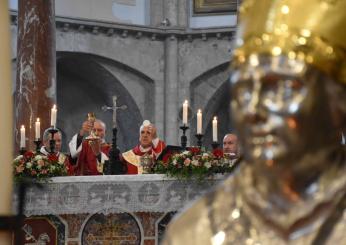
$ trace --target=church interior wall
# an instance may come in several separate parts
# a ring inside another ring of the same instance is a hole
[[[106,138],[109,142],[111,139],[112,112],[103,112],[101,109],[103,105],[112,105],[112,96],[117,94],[117,101],[119,106],[125,104],[129,108],[123,111],[119,111],[118,116],[122,119],[117,121],[119,129],[118,138],[119,145],[121,150],[126,150],[133,146],[138,141],[138,131],[133,130],[133,128],[138,128],[142,121],[143,117],[138,105],[145,106],[136,102],[134,98],[119,79],[101,65],[102,58],[97,57],[85,54],[67,53],[59,53],[57,65],[57,76],[58,80],[57,89],[59,112],[59,117],[58,124],[66,135],[64,145],[66,146],[66,140],[71,138],[81,126],[82,121],[86,120],[86,114],[90,111],[94,112],[96,116],[105,122],[108,127]]]
[[[141,72],[153,80],[163,77],[163,62],[164,48],[162,42],[157,41],[153,41],[149,38],[143,37],[139,39],[131,37],[123,37],[120,35],[115,35],[111,37],[104,34],[100,34],[96,35],[88,32],[80,32],[76,30],[72,30],[67,32],[59,30],[57,30],[57,40],[56,38],[57,51],[68,51],[88,53],[94,54],[114,60],[118,61]]]
[[[130,138],[126,144],[124,139],[122,149],[128,149],[130,144],[134,145],[138,139],[138,131],[133,129],[138,127],[141,120],[148,119],[156,124],[159,136],[167,141],[165,133],[169,127],[170,139],[179,139],[178,125],[182,122],[178,115],[182,102],[186,99],[190,100],[193,117],[199,107],[208,112],[208,102],[228,78],[227,65],[220,71],[214,68],[228,63],[229,59],[232,34],[223,29],[221,33],[213,33],[208,30],[204,33],[200,30],[192,35],[182,34],[165,35],[164,29],[150,29],[151,34],[139,31],[138,27],[127,26],[122,30],[116,28],[110,33],[102,27],[103,23],[91,21],[86,25],[80,21],[75,24],[72,20],[60,18],[57,23],[56,34],[56,49],[58,53],[65,52],[88,54],[94,57],[93,60],[113,79],[112,83],[118,83],[123,86],[125,93],[138,112],[132,128],[134,133],[126,136]],[[177,96],[167,100],[166,81],[168,77],[177,79],[176,91]],[[173,119],[165,114],[165,109],[175,103],[174,110],[177,110],[174,117],[177,122],[167,127],[167,120]],[[174,51],[177,58],[177,69],[167,66],[167,55],[171,55]],[[83,105],[87,110],[96,109],[103,105],[104,101],[100,98],[94,106],[91,100]],[[17,42],[16,25],[15,20],[12,24],[12,43],[14,48]],[[208,126],[217,109],[215,107],[209,117],[203,116],[204,129]],[[68,124],[78,128],[81,120],[85,115],[80,114],[79,118],[74,118],[76,123]],[[167,43],[177,42],[177,49],[167,51]],[[192,142],[194,141],[195,123],[192,119],[190,132]],[[103,75],[92,74],[93,82],[99,81]],[[106,94],[107,101],[111,97],[107,88],[103,88],[107,92],[100,90],[102,94]],[[185,8],[183,1],[179,1],[177,8]],[[67,138],[72,134],[72,128],[66,131]],[[111,120],[105,117],[108,125],[111,125]],[[13,56],[16,57],[16,51],[13,47]],[[177,29],[173,32],[179,33],[183,30]],[[112,30],[111,25],[107,24],[108,30]],[[64,78],[68,81],[73,82],[72,78]],[[228,119],[219,123],[228,123]],[[161,10],[158,15],[166,11]],[[220,131],[220,135],[227,132]],[[156,0],[151,0],[151,5]],[[82,84],[81,80],[76,84]],[[161,7],[165,6],[162,2]]]

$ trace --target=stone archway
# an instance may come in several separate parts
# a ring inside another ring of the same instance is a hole
[[[124,81],[120,81],[116,75],[107,69],[106,64],[110,67],[116,67],[126,71],[128,73],[140,77],[136,72],[114,61],[97,56],[88,54],[77,53],[59,52],[57,56],[57,102],[59,110],[58,119],[58,126],[63,130],[63,150],[67,151],[67,145],[72,136],[79,131],[82,121],[85,120],[88,112],[94,112],[98,118],[104,121],[107,126],[106,139],[109,143],[111,139],[112,116],[111,112],[103,112],[100,108],[104,105],[112,105],[112,95],[117,95],[119,105],[126,104],[128,109],[124,111],[119,111],[118,116],[118,147],[123,151],[132,147],[138,142],[138,129],[143,119],[142,112],[129,90],[124,85]],[[151,83],[145,81],[143,86],[150,87]],[[141,79],[146,81],[149,79],[143,78]]]

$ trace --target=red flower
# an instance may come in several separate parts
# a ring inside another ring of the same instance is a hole
[[[218,158],[222,158],[223,156],[223,151],[220,149],[214,149],[216,150],[212,150],[214,151],[212,152],[215,157]]]
[[[32,170],[31,173],[32,176],[34,176],[38,173],[34,170]]]
[[[48,160],[52,162],[57,162],[58,160],[58,156],[55,154],[49,154],[48,156]]]
[[[195,155],[200,153],[200,148],[196,147],[191,147],[189,150],[191,153]]]
[[[24,153],[24,158],[28,160],[34,157],[34,153],[30,151],[28,151]]]

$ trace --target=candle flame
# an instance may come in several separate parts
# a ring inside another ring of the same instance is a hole
[[[23,126],[22,124],[21,129],[25,129],[24,124]]]
[[[37,122],[40,122],[40,118],[37,118]]]
[[[54,103],[53,108],[54,109],[56,109],[56,105]]]
[[[214,116],[214,120],[217,121],[217,116]]]
[[[185,99],[184,104],[188,104],[188,100],[186,100]]]
[[[198,113],[201,113],[201,109],[198,109]]]

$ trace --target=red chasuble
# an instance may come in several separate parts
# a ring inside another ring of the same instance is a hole
[[[141,151],[141,149],[140,145],[138,145],[131,150],[126,152],[122,154],[123,161],[127,164],[127,174],[142,174],[143,170],[141,166],[140,165],[140,157],[146,154],[152,155],[151,156],[156,160],[157,158],[161,153],[165,147],[165,143],[163,141],[159,141],[159,142],[156,147],[151,147],[151,149],[147,151]]]
[[[88,141],[84,140],[82,144],[82,149],[80,153],[77,161],[77,165],[75,167],[75,174],[78,175],[100,175],[103,174],[99,172],[97,168],[97,162],[98,162],[97,158],[91,148]],[[112,147],[108,144],[102,144],[101,147],[101,152],[108,156],[111,148]]]

